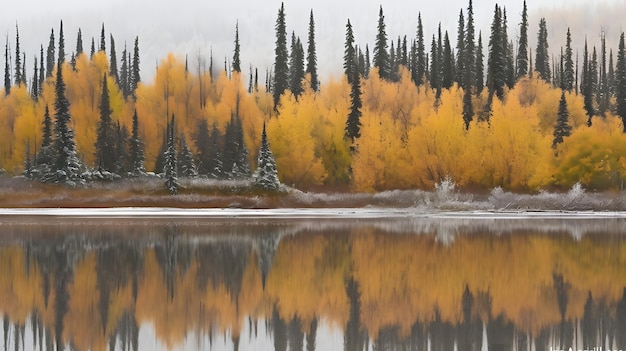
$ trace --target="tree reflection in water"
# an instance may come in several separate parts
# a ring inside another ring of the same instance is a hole
[[[155,344],[141,339],[142,332],[152,327],[160,347],[203,348],[190,337],[237,350],[245,343],[252,345],[266,337],[273,350],[311,351],[323,347],[342,348],[347,351],[374,350],[533,350],[579,348],[626,349],[626,246],[621,229],[625,223],[619,220],[587,223],[521,221],[498,224],[466,221],[456,223],[397,218],[392,220],[211,221],[194,220],[169,223],[130,221],[115,223],[94,221],[30,224],[5,223],[0,241],[0,311],[3,315],[3,349],[64,350],[106,349],[130,351],[153,349]],[[329,337],[329,330],[341,330],[343,345]],[[454,239],[449,242],[438,242],[439,229]]]

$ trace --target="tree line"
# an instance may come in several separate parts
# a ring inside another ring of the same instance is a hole
[[[66,63],[62,22],[57,46],[53,29],[45,56],[43,44],[35,63],[31,82],[27,84],[26,55],[20,51],[19,31],[16,27],[14,63],[10,58],[8,42],[5,49],[5,95],[0,100],[4,108],[0,117],[4,130],[0,144],[0,164],[12,173],[21,172],[43,181],[74,182],[84,178],[109,180],[146,174],[146,168],[173,181],[179,176],[202,176],[220,179],[245,179],[251,177],[255,159],[260,155],[262,134],[271,146],[281,181],[298,186],[340,185],[360,190],[381,190],[395,188],[428,188],[450,176],[461,185],[529,190],[552,186],[568,186],[578,181],[595,188],[621,187],[626,161],[621,150],[626,148],[623,135],[626,113],[626,66],[623,33],[615,57],[602,35],[600,49],[585,47],[580,73],[578,55],[574,58],[570,30],[563,34],[565,44],[558,55],[549,54],[546,19],[540,19],[534,56],[528,44],[528,15],[525,1],[515,44],[508,34],[510,27],[505,7],[495,6],[488,40],[475,29],[473,6],[470,0],[467,8],[460,10],[454,47],[447,30],[438,27],[428,50],[420,13],[415,36],[400,36],[394,41],[387,35],[383,7],[379,8],[377,31],[371,57],[369,45],[357,45],[349,18],[346,25],[342,79],[320,82],[317,70],[314,15],[311,9],[306,46],[295,32],[288,34],[285,7],[281,4],[276,21],[275,64],[265,72],[265,86],[260,86],[258,68],[250,67],[247,90],[243,81],[239,26],[235,24],[233,57],[221,72],[215,69],[212,56],[209,65],[199,56],[195,68],[170,54],[159,63],[153,84],[141,84],[139,40],[136,36],[132,53],[125,47],[118,61],[114,37],[102,28],[98,49],[93,38],[89,55],[83,51],[82,31],[78,30],[75,50]],[[591,142],[591,153],[583,147]]]

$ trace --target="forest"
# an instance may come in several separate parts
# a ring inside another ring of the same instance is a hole
[[[277,172],[281,183],[303,189],[340,189],[369,192],[397,189],[431,189],[447,179],[466,189],[503,189],[522,192],[569,188],[577,182],[591,190],[622,190],[626,171],[626,55],[623,32],[614,51],[602,36],[600,48],[584,46],[582,57],[574,56],[570,32],[563,33],[561,48],[548,48],[548,24],[542,18],[537,29],[537,48],[529,48],[528,37],[532,35],[525,2],[521,18],[507,17],[506,9],[495,5],[490,33],[476,33],[472,0],[466,8],[460,10],[455,44],[450,42],[450,34],[439,26],[429,45],[419,14],[415,33],[391,39],[386,32],[384,12],[380,6],[376,38],[373,46],[357,44],[349,18],[346,23],[343,74],[338,78],[318,77],[314,13],[311,9],[306,43],[294,32],[288,34],[286,8],[277,9],[275,63],[260,74],[252,64],[246,74],[240,55],[240,33],[235,24],[232,58],[225,59],[223,69],[212,58],[195,60],[172,52],[159,62],[154,79],[144,83],[141,78],[139,37],[131,48],[117,49],[114,37],[102,27],[98,46],[92,37],[90,51],[85,50],[83,35],[78,28],[75,50],[67,57],[63,24],[52,29],[47,48],[34,55],[32,74],[26,66],[27,53],[21,51],[18,25],[14,42],[5,46],[4,93],[0,97],[0,167],[9,175],[20,175],[46,182],[71,184],[164,174],[171,190],[177,177],[203,177],[215,179],[250,179],[260,160]]]

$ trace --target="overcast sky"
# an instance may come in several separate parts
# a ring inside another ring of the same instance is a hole
[[[224,57],[232,58],[235,23],[239,21],[242,65],[245,73],[250,64],[259,68],[262,78],[266,68],[272,66],[275,36],[274,25],[281,0],[229,0],[225,1],[199,0],[59,0],[22,0],[12,2],[0,11],[0,30],[8,36],[12,47],[15,39],[15,23],[19,24],[22,49],[27,55],[27,69],[32,70],[34,56],[38,54],[41,43],[46,49],[51,27],[58,33],[59,21],[63,19],[67,56],[75,50],[77,29],[82,28],[85,50],[89,50],[91,38],[95,37],[98,45],[101,25],[105,24],[106,32],[114,35],[119,56],[125,41],[131,46],[135,36],[139,36],[142,65],[142,77],[146,82],[152,79],[157,62],[171,52],[181,57],[188,53],[190,65],[195,65],[197,55],[208,56],[212,47],[216,66],[223,67]],[[364,47],[366,43],[372,47],[375,36],[379,5],[383,6],[389,39],[395,39],[400,35],[407,35],[410,40],[415,36],[418,12],[422,14],[427,44],[441,21],[443,30],[449,31],[451,41],[455,43],[458,15],[462,8],[465,14],[468,0],[411,1],[401,0],[370,0],[350,1],[328,0],[284,0],[288,32],[294,31],[306,43],[309,13],[312,8],[316,22],[316,39],[318,54],[318,66],[323,79],[341,72],[346,20],[350,19],[354,29],[356,42]],[[539,17],[546,17],[552,51],[564,44],[567,26],[572,27],[574,46],[581,49],[585,33],[593,44],[598,42],[602,27],[607,32],[607,46],[616,48],[619,34],[626,26],[626,0],[529,0],[531,49],[534,45]],[[486,53],[489,27],[496,1],[473,0],[477,29],[482,30]],[[497,3],[507,8],[510,36],[514,39],[517,34],[521,15],[523,0],[504,0]]]

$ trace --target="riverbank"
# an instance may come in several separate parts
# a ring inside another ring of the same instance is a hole
[[[411,190],[398,190],[375,193],[319,192],[305,192],[289,187],[283,187],[280,192],[264,192],[254,188],[250,182],[219,181],[204,179],[180,179],[179,195],[170,195],[163,186],[161,178],[129,179],[113,182],[98,182],[79,187],[40,183],[22,178],[0,177],[0,208],[121,208],[138,207],[181,208],[185,209],[196,208],[285,209],[292,208],[411,208],[420,212],[463,211],[626,211],[626,192],[601,193],[587,192],[579,184],[566,192],[542,192],[535,194],[515,194],[498,188],[480,193],[469,193],[456,190],[452,182],[443,182],[433,191]]]

